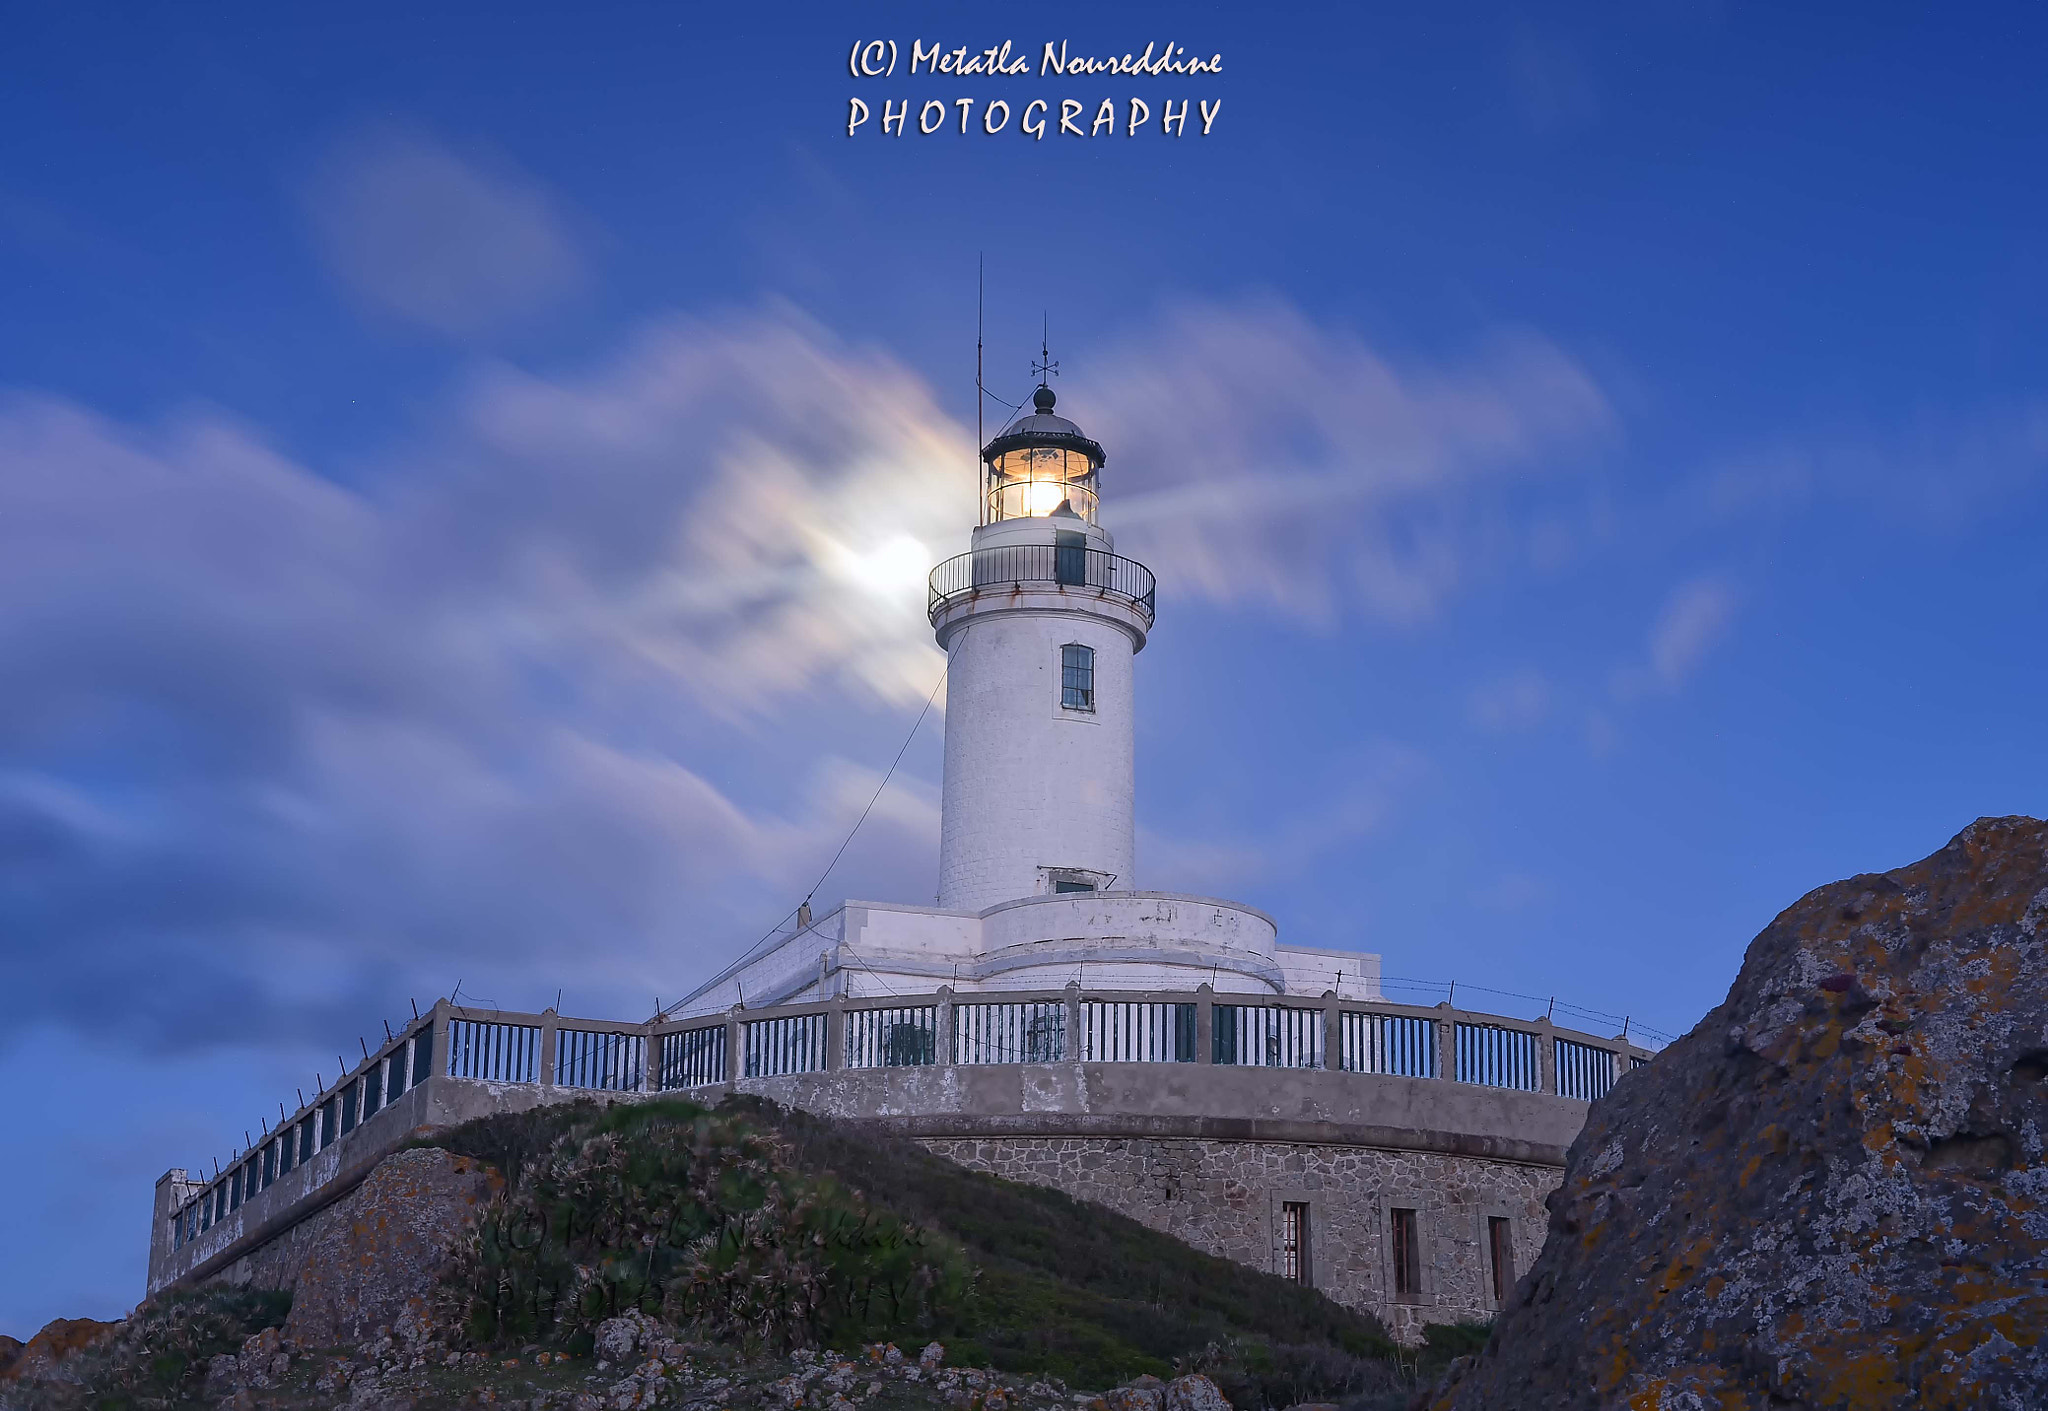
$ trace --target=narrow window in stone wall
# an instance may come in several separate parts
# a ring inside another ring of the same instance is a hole
[[[1511,1235],[1511,1221],[1504,1217],[1490,1217],[1488,1223],[1488,1235],[1494,1302],[1497,1307],[1504,1307],[1515,1281]]]
[[[1065,709],[1094,712],[1093,666],[1094,656],[1093,648],[1080,644],[1067,644],[1062,647],[1062,705]]]
[[[310,1115],[299,1124],[299,1146],[297,1164],[303,1164],[311,1159],[315,1152],[315,1118]]]
[[[242,1201],[242,1171],[238,1169],[231,1173],[229,1207],[230,1212],[239,1208]]]
[[[402,1043],[392,1054],[389,1061],[389,1075],[386,1083],[387,1105],[406,1091],[407,1057],[408,1047]]]
[[[353,1083],[342,1092],[341,1103],[340,1133],[345,1135],[351,1132],[357,1124],[359,1108],[359,1085]]]
[[[1394,1296],[1397,1301],[1414,1301],[1420,1298],[1421,1267],[1417,1215],[1414,1209],[1393,1208],[1391,1212],[1391,1226]]]
[[[1283,1278],[1305,1285],[1313,1283],[1310,1259],[1310,1211],[1307,1202],[1284,1202],[1281,1211],[1281,1273]]]
[[[383,1104],[383,1065],[379,1063],[371,1066],[364,1079],[364,1095],[362,1116],[365,1121],[379,1110]]]
[[[273,1141],[266,1144],[262,1158],[262,1172],[261,1189],[267,1189],[276,1180],[279,1144]]]
[[[338,1137],[338,1101],[331,1097],[319,1108],[319,1150],[326,1150]]]

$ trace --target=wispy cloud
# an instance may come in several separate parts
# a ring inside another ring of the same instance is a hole
[[[1386,356],[1346,332],[1316,325],[1287,304],[1271,301],[1231,306],[1188,305],[1101,360],[1106,372],[1076,396],[1077,415],[1110,449],[1113,508],[1106,512],[1130,549],[1163,564],[1176,588],[1218,601],[1256,603],[1322,619],[1357,611],[1397,622],[1427,618],[1484,561],[1501,536],[1490,492],[1517,480],[1571,472],[1599,451],[1615,430],[1611,410],[1591,375],[1557,346],[1531,334],[1500,334],[1465,360],[1438,365]]]
[[[1952,533],[1970,527],[2024,495],[2037,495],[2048,488],[2048,402],[2036,400],[1980,409],[1967,416],[1920,416],[1892,426],[1813,433],[1722,458],[1682,484],[1673,501],[1670,518],[1682,526],[1718,528],[1735,523],[1781,521],[1822,508],[1849,510],[1921,532]]]
[[[1199,834],[1146,830],[1139,837],[1139,860],[1146,886],[1206,895],[1228,896],[1232,887],[1299,875],[1387,827],[1431,777],[1428,758],[1412,747],[1390,740],[1375,740],[1326,762],[1319,807],[1293,816],[1279,826],[1254,833],[1222,828]]]
[[[851,350],[791,315],[773,313],[721,325],[667,324],[585,378],[546,382],[499,368],[479,377],[447,430],[352,490],[274,452],[250,429],[217,416],[143,433],[47,398],[0,402],[0,774],[0,931],[13,981],[0,998],[0,1029],[28,1016],[107,1023],[143,1045],[239,1042],[350,1022],[383,994],[440,992],[458,975],[510,992],[571,949],[587,991],[670,995],[807,888],[880,780],[851,762],[892,747],[942,666],[922,614],[926,544],[971,518],[963,439],[904,372],[871,350]],[[865,827],[838,880],[908,897],[928,894],[938,830],[929,787],[900,776]]]
[[[424,132],[382,125],[341,140],[322,157],[300,193],[316,246],[341,285],[369,311],[449,337],[469,338],[508,327],[549,308],[584,287],[590,277],[570,217],[559,198],[504,159],[480,153],[463,154]]]
[[[1616,671],[1613,682],[1616,695],[1626,701],[1653,691],[1675,694],[1695,672],[1703,660],[1727,635],[1737,607],[1737,596],[1730,584],[1716,577],[1700,577],[1684,583],[1671,593],[1651,626],[1642,660]]]

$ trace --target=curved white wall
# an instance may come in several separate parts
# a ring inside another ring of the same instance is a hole
[[[940,619],[939,638],[949,653],[940,860],[940,906],[973,911],[1043,892],[1043,868],[1074,868],[1108,875],[1119,890],[1132,887],[1134,790],[1133,661],[1143,631],[1130,606],[1046,585],[1041,589],[986,592]],[[1082,712],[1062,708],[1061,647],[1072,642],[1094,649],[1094,711]],[[1035,520],[994,526],[1012,541],[1027,524],[1049,542],[1056,521]],[[1099,531],[1090,534],[1093,546],[1107,540]],[[994,536],[976,533],[977,548]]]

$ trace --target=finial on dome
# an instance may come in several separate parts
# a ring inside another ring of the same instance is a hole
[[[1050,412],[1055,400],[1049,386],[1049,377],[1058,375],[1059,364],[1050,358],[1048,345],[1049,333],[1042,331],[1041,357],[1032,365],[1032,371],[1040,377],[1040,385],[1034,396],[1034,402],[1040,412]]]

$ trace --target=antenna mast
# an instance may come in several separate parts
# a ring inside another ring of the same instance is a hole
[[[976,381],[977,437],[974,450],[977,467],[978,524],[986,523],[988,493],[985,481],[985,468],[981,459],[981,450],[985,442],[983,427],[983,301],[985,254],[978,254],[977,273],[977,320]]]

